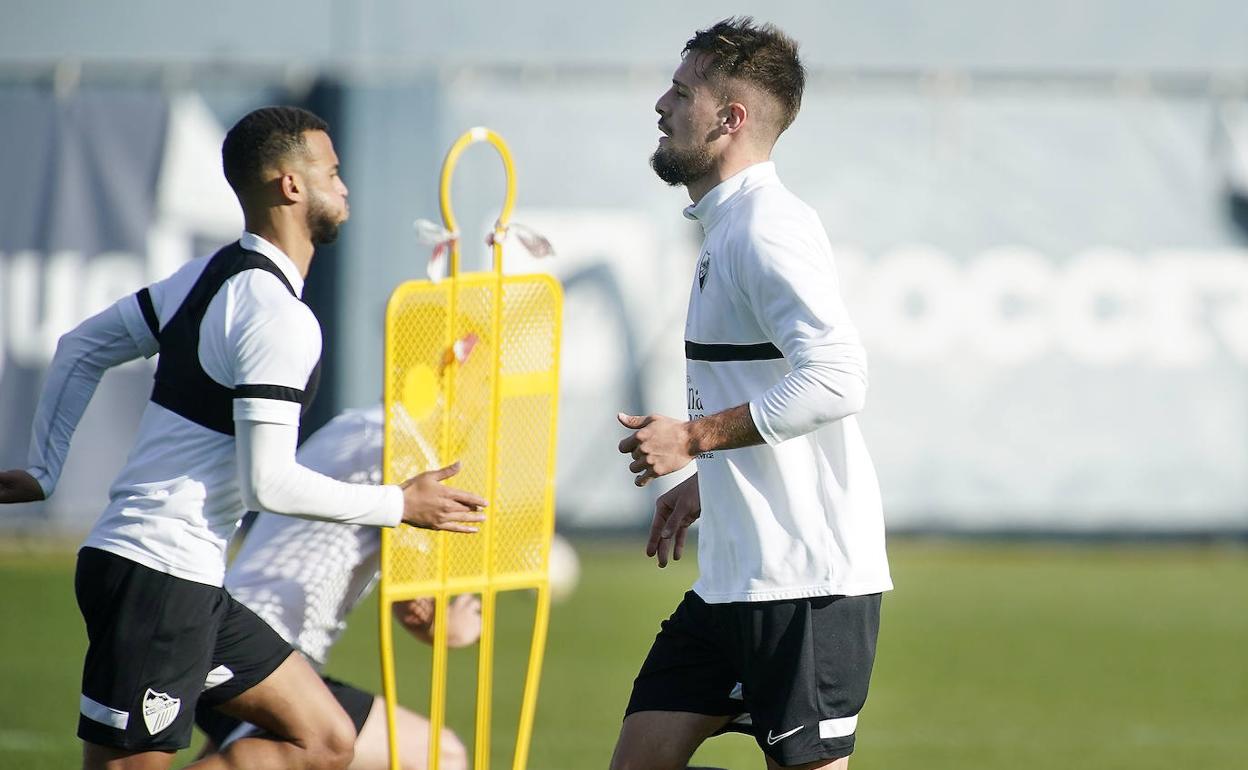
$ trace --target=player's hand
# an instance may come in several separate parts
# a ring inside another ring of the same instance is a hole
[[[656,557],[659,568],[667,567],[670,552],[671,560],[680,560],[683,554],[687,532],[690,525],[700,517],[701,509],[697,473],[662,495],[658,498],[646,548],[647,556]]]
[[[471,594],[462,594],[451,599],[448,608],[448,620],[447,635],[448,647],[457,648],[470,645],[478,641],[482,627],[480,598]],[[431,598],[426,597],[412,600],[395,602],[392,608],[394,616],[411,633],[422,641],[432,644],[435,619],[435,601]]]
[[[426,643],[432,644],[432,629],[435,612],[435,600],[431,597],[422,597],[416,599],[397,601],[392,604],[392,613],[395,619],[407,629],[415,637]]]
[[[464,647],[476,643],[480,637],[482,628],[481,601],[478,596],[471,594],[462,594],[455,597],[450,601],[448,609],[448,623],[447,630],[449,647],[454,648]]]
[[[39,501],[45,499],[44,491],[37,481],[26,470],[15,470],[0,471],[0,503],[21,503]]]
[[[487,505],[484,499],[472,493],[445,485],[441,481],[452,477],[459,472],[461,463],[457,462],[449,466],[417,475],[400,485],[403,491],[404,503],[403,521],[416,527],[465,533],[475,533],[479,530],[474,524],[484,522],[486,517],[479,511]]]
[[[634,481],[636,486],[645,486],[652,479],[680,470],[692,460],[691,440],[688,422],[661,415],[635,416],[619,413],[616,418],[625,427],[635,431],[618,444],[620,453],[632,455],[633,461],[628,468],[638,474]]]

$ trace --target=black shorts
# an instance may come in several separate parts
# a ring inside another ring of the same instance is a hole
[[[247,735],[268,735],[257,728],[252,727],[248,732],[239,731],[238,736],[232,735],[246,724],[237,718],[224,713],[202,701],[196,709],[195,724],[219,748],[223,747],[227,740]],[[332,694],[354,723],[357,736],[362,731],[370,713],[376,696],[372,693],[357,688],[328,676],[321,676],[323,680]]]
[[[264,681],[294,650],[251,610],[231,598],[225,589],[178,578],[97,548],[82,548],[78,555],[74,590],[86,625],[89,644],[84,665],[78,736],[87,742],[129,751],[176,750],[189,746],[197,701],[217,705]]]
[[[717,716],[746,717],[728,728],[752,733],[762,750],[783,767],[847,756],[854,750],[857,717],[865,702],[875,654],[881,595],[831,596],[779,601],[708,604],[690,590],[661,629],[636,679],[625,715],[643,711],[679,711]]]

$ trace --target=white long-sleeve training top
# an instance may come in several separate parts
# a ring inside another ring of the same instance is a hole
[[[310,518],[377,526],[397,526],[404,506],[399,487],[343,483],[298,465],[295,456],[301,404],[276,398],[248,397],[233,399],[235,437],[211,430],[151,401],[145,407],[134,446],[111,488],[109,504],[83,543],[175,576],[212,585],[223,584],[226,547],[243,510],[253,507]],[[200,325],[199,364],[211,380],[228,388],[260,384],[302,392],[320,355],[320,328],[310,310],[273,273],[251,268],[229,278],[211,301]],[[61,337],[36,409],[27,467],[49,497],[53,493],[66,457],[72,435],[105,370],[138,357],[156,355],[159,347],[136,296],[131,294]],[[148,287],[158,324],[163,330],[211,259],[205,256],[188,263],[171,276]],[[244,233],[240,246],[270,259],[299,295],[304,282],[293,262],[278,248],[252,233]]]
[[[696,460],[703,515],[698,539],[699,577],[693,589],[706,602],[763,601],[827,595],[862,595],[891,589],[879,488],[874,468],[854,415],[863,408],[867,383],[865,353],[841,299],[830,244],[817,214],[782,185],[771,162],[752,165],[712,189],[684,214],[702,224],[705,238],[691,289],[685,334],[689,417],[694,419],[746,403],[765,445],[705,453]]]

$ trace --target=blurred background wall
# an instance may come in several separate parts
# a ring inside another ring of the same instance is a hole
[[[0,0],[0,467],[24,464],[33,401],[58,335],[118,297],[237,236],[242,219],[218,168],[223,130],[253,107],[275,102],[303,104],[330,120],[354,211],[337,244],[318,253],[306,292],[325,329],[327,374],[311,428],[343,407],[365,405],[380,396],[381,316],[387,294],[400,279],[423,277],[428,248],[417,240],[412,220],[437,217],[436,176],[449,143],[471,125],[488,125],[509,140],[518,166],[518,220],[548,235],[559,256],[535,263],[513,249],[509,269],[551,271],[563,280],[567,295],[558,489],[561,527],[640,527],[662,485],[638,492],[616,451],[615,411],[682,413],[684,305],[701,233],[679,214],[688,198],[658,181],[645,163],[658,137],[653,109],[691,32],[734,12],[773,21],[799,39],[810,74],[802,114],[776,149],[780,177],[819,212],[836,249],[845,295],[871,355],[871,391],[862,424],[877,463],[892,531],[1184,534],[1248,534],[1248,45],[1248,4],[1232,0],[1186,2],[744,2],[727,5],[672,3],[320,1],[183,3]],[[61,487],[51,502],[6,513],[4,525],[43,532],[83,530],[101,509],[148,392],[150,363],[138,363],[109,374],[81,426]],[[465,157],[454,191],[466,245],[479,244],[496,212],[503,180],[495,157],[482,149]],[[484,265],[484,246],[465,252]]]

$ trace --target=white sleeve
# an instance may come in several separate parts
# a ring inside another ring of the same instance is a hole
[[[795,225],[790,228],[772,227],[749,238],[735,264],[734,281],[765,333],[782,353],[792,369],[779,382],[749,402],[751,416],[762,438],[772,445],[810,432],[863,409],[867,385],[866,355],[841,299],[830,248],[820,230],[817,235]]]
[[[73,434],[105,371],[134,359],[155,354],[157,342],[144,321],[136,295],[129,295],[88,319],[61,337],[46,376],[33,419],[27,471],[41,485],[46,497],[52,494],[58,482]]]
[[[403,491],[396,485],[353,484],[340,481],[308,469],[296,462],[297,426],[235,419],[235,427],[240,485],[244,503],[251,509],[306,518],[372,526],[398,526],[403,510]]]
[[[294,298],[275,276],[263,270],[249,270],[231,278],[228,291],[219,293],[213,302],[233,300],[227,334],[221,340],[223,348],[218,358],[229,362],[228,383],[236,392],[233,407],[233,419],[292,425],[300,424],[302,392],[321,353],[321,330],[316,318],[307,306]]]

